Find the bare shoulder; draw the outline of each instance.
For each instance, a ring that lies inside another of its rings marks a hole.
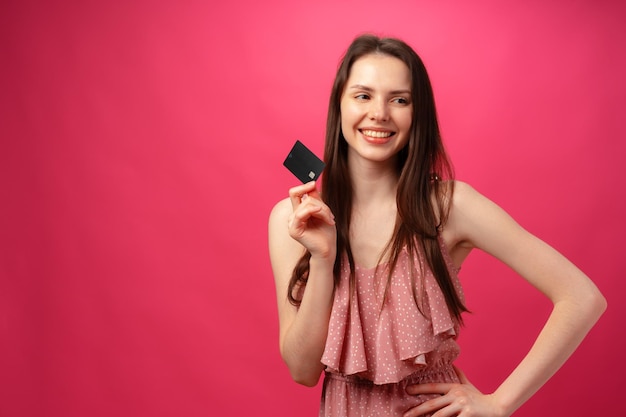
[[[272,209],[269,216],[270,228],[274,222],[278,222],[285,221],[284,225],[285,224],[293,210],[289,198],[285,198],[276,203]]]
[[[453,262],[459,267],[475,246],[467,232],[467,224],[469,212],[481,210],[473,207],[481,196],[472,186],[465,182],[456,180],[443,183],[444,187],[444,201],[448,206],[448,216],[441,232],[441,235],[447,247]]]
[[[443,196],[443,203],[449,205],[450,212],[457,211],[468,208],[468,204],[470,204],[482,195],[469,184],[465,182],[457,180],[451,180],[449,181],[445,181],[441,183]],[[439,203],[434,200],[435,205]]]
[[[476,203],[476,199],[481,196],[472,186],[465,182],[456,180],[443,182],[444,204],[448,204],[448,216],[444,228],[444,237],[449,246],[453,246],[461,240],[460,231],[459,227],[462,225],[462,219],[467,211],[473,210],[472,205]]]
[[[598,294],[597,289],[585,274],[555,249],[521,226],[503,209],[468,184],[456,181],[447,225],[449,238],[458,241],[457,248],[465,256],[475,247],[495,257],[510,267],[548,297],[554,302],[565,297],[569,294],[574,294],[579,299],[590,294]]]
[[[476,199],[485,198],[473,187],[469,183],[457,180],[455,180],[453,184],[454,184],[454,191],[452,195],[451,204],[451,210],[460,210],[467,209],[469,205],[476,202]]]
[[[492,211],[501,209],[496,204],[468,183],[461,181],[455,181],[454,192],[451,202],[450,211],[453,218],[459,218],[466,222],[471,218],[477,220],[487,215],[493,215]]]
[[[551,262],[559,258],[554,250],[538,238],[526,230],[502,208],[466,183],[457,180],[455,184],[454,194],[451,201],[450,211],[447,225],[449,237],[459,247],[465,248],[468,252],[474,248],[479,249],[497,258],[519,272],[524,272],[528,267],[528,259],[537,260],[541,259],[548,263],[548,257]]]
[[[452,241],[465,246],[476,247],[486,250],[494,244],[494,238],[499,241],[502,236],[518,236],[524,231],[511,216],[500,207],[469,184],[462,181],[454,181],[454,192],[450,201],[450,208],[447,226],[449,234],[453,236]]]
[[[294,212],[289,198],[286,198],[275,204],[270,213],[268,225],[268,231],[270,250],[270,255],[273,256],[278,251],[283,251],[290,248],[302,247],[301,245],[289,236],[288,227],[289,216]]]

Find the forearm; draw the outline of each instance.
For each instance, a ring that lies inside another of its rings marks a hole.
[[[518,366],[493,394],[502,411],[502,415],[509,416],[536,392],[563,364],[571,355],[600,316],[606,307],[606,302],[599,292],[593,291],[589,294],[585,294],[584,299],[563,301],[556,304],[549,318],[530,351]]]
[[[311,258],[308,278],[301,304],[293,321],[284,334],[281,340],[281,354],[288,367],[293,378],[296,382],[310,386],[316,385],[320,374],[324,368],[320,361],[325,347],[333,299],[333,262],[328,259]]]

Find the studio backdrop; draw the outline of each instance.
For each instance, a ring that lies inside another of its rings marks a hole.
[[[279,355],[276,298],[267,247],[267,219],[271,209],[297,181],[281,164],[296,138],[322,155],[328,97],[339,59],[354,36],[366,32],[399,37],[414,46],[431,74],[443,136],[459,180],[468,182],[508,211],[520,224],[565,254],[594,280],[609,300],[608,311],[559,373],[515,415],[520,416],[626,416],[621,394],[626,343],[619,334],[626,311],[622,260],[625,202],[625,7],[618,1],[341,1],[66,1],[8,0],[0,4],[0,417],[316,416],[321,387],[305,388],[293,382]],[[483,392],[493,391],[526,353],[550,311],[551,304],[514,273],[484,254],[472,254],[460,274],[470,310],[460,340],[462,351],[458,365]]]

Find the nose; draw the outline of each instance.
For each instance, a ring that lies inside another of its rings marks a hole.
[[[386,101],[382,99],[375,99],[377,100],[372,100],[370,105],[369,112],[369,117],[371,120],[384,121],[388,120],[389,116],[389,111],[388,106]]]

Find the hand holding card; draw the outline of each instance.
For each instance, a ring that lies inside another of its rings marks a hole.
[[[303,184],[319,178],[326,164],[319,158],[302,143],[298,139],[284,161],[283,165],[293,173]]]

